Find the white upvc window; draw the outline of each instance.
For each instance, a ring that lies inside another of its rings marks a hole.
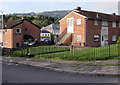
[[[42,34],[41,32],[41,36],[44,36],[43,32]]]
[[[46,32],[45,35],[46,36],[47,36]]]
[[[81,19],[77,19],[77,21],[76,25],[81,25],[82,21]]]
[[[108,21],[102,21],[102,26],[108,26]]]
[[[94,20],[94,25],[98,25],[98,20]]]
[[[99,35],[94,35],[94,41],[99,41]]]
[[[120,21],[119,23],[119,29],[120,27]]]
[[[4,47],[7,47],[7,42],[4,42]]]
[[[117,36],[116,35],[112,35],[112,41],[116,41],[117,40]]]
[[[82,36],[81,35],[77,35],[76,38],[77,41],[81,41]]]
[[[0,42],[0,47],[3,46],[3,42]]]
[[[21,28],[16,28],[16,33],[21,33]]]
[[[116,22],[112,22],[112,27],[116,27]]]

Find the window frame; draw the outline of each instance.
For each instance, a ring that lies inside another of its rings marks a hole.
[[[116,22],[112,22],[112,27],[115,28],[117,27],[117,23]]]
[[[76,35],[76,41],[80,42],[82,39],[82,35]]]
[[[109,22],[107,21],[102,21],[102,26],[107,27],[108,27]]]
[[[99,25],[98,20],[94,20],[94,25]]]
[[[76,25],[81,25],[82,24],[82,20],[81,19],[77,19],[76,21]]]
[[[112,35],[112,41],[117,41],[117,35]],[[113,38],[115,38],[114,40]],[[114,37],[114,36],[116,36]]]
[[[21,33],[21,28],[16,28],[15,32],[16,31],[16,32],[14,33],[19,34]],[[18,29],[19,31],[18,33],[17,31]]]
[[[72,16],[71,18],[67,18],[67,27],[73,27],[74,25],[74,18]]]
[[[19,47],[20,47],[20,44],[21,43],[16,43],[16,47]],[[19,46],[17,46],[17,44],[19,45]]]
[[[118,27],[120,28],[120,21],[119,24],[118,22],[119,26]]]
[[[99,41],[99,38],[100,36],[99,35],[95,35],[93,37],[94,38],[94,42],[98,42]],[[95,39],[95,38],[97,38]],[[97,39],[97,40],[96,40]]]

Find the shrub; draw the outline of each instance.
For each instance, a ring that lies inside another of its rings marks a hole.
[[[120,38],[119,36],[117,43],[118,44],[120,44]]]

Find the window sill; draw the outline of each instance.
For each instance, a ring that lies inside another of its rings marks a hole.
[[[23,33],[16,33],[14,34],[18,34],[18,35]]]

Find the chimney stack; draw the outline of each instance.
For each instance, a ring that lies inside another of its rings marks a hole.
[[[81,7],[77,7],[75,10],[81,11]]]
[[[112,15],[117,15],[114,13],[112,13]]]

